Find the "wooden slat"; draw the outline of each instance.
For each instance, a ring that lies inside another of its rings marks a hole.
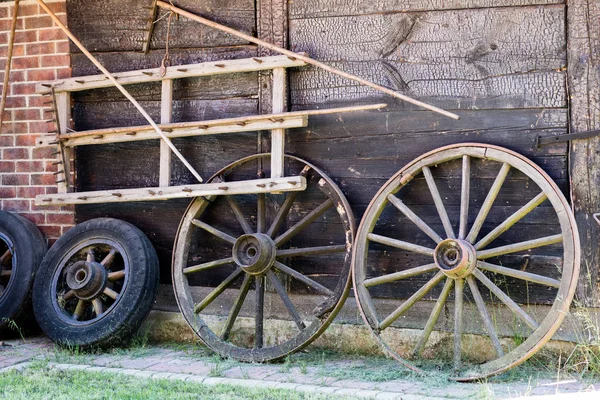
[[[161,124],[168,124],[172,122],[173,80],[165,80],[162,82],[161,105]],[[170,185],[171,171],[171,151],[168,145],[161,139],[160,146],[160,163],[159,186],[165,187]]]
[[[60,156],[62,164],[58,164],[58,171],[64,171],[56,175],[58,190],[59,193],[66,193],[70,191],[71,159],[71,149],[64,146],[64,144],[59,144]],[[71,117],[70,96],[66,93],[58,93],[55,98],[57,115],[56,116],[59,134],[63,134],[67,133],[69,122]],[[45,135],[46,140],[50,138]]]
[[[271,130],[271,177],[275,178],[284,176],[284,163],[285,141],[285,129],[278,129]],[[273,70],[272,101],[272,112],[276,114],[286,112],[286,70],[283,68],[277,68]]]
[[[259,57],[192,64],[169,67],[165,75],[161,76],[159,68],[132,71],[113,74],[120,84],[125,85],[160,81],[174,79],[197,77],[213,75],[267,70],[277,68],[287,68],[305,66],[305,62],[298,59],[293,60],[286,56],[271,56],[269,57]],[[36,93],[45,94],[49,92],[49,87],[53,87],[57,93],[64,92],[73,92],[115,86],[103,75],[91,75],[55,81],[41,82],[36,87]]]
[[[181,186],[123,189],[47,195],[40,195],[36,197],[36,205],[42,205],[89,204],[165,200],[177,198],[190,198],[202,196],[265,193],[274,192],[301,191],[306,189],[306,179],[300,175],[282,178],[272,179],[260,179],[234,182],[198,184]]]

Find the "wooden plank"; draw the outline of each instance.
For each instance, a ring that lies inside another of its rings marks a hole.
[[[571,0],[568,6],[568,77],[570,94],[571,130],[576,132],[600,128],[600,24],[600,2],[593,0]],[[600,179],[600,137],[571,141],[570,155],[570,174],[573,206],[578,227],[580,231],[582,267],[577,296],[584,305],[598,307],[600,303],[600,291],[597,283],[600,275],[598,267],[600,263],[600,248],[598,244],[599,227],[592,217],[593,213],[600,211],[600,189],[598,183]]]
[[[366,111],[383,108],[385,104],[370,105],[329,109],[312,110],[275,114],[261,115],[205,121],[200,121],[158,125],[167,137],[171,138],[218,134],[223,133],[250,132],[258,130],[295,128],[307,126],[307,117],[313,115],[323,115],[332,113]],[[76,146],[158,139],[159,137],[151,126],[138,126],[136,127],[125,127],[86,131],[60,135],[65,146]],[[49,139],[41,138],[40,145]]]
[[[269,57],[259,57],[184,65],[168,67],[165,76],[160,75],[160,68],[152,68],[141,70],[117,73],[113,75],[121,85],[125,85],[195,77],[223,74],[269,70],[276,68],[287,68],[303,66],[307,64],[297,59],[291,60],[285,56],[273,56]],[[103,75],[91,75],[55,81],[43,82],[36,86],[37,93],[44,94],[49,92],[48,84],[52,86],[56,92],[71,92],[115,86]]]
[[[71,173],[71,150],[61,143],[59,147],[62,164],[58,164],[58,171],[64,171],[56,175],[58,190],[59,193],[65,193],[70,191]],[[55,98],[57,115],[56,115],[59,134],[67,134],[71,116],[71,101],[69,93],[58,93]],[[43,137],[48,140],[48,135]]]
[[[386,13],[363,16],[347,16],[294,20],[290,21],[290,48],[298,50],[308,50],[314,58],[325,61],[335,67],[442,107],[459,109],[488,108],[565,107],[566,101],[564,69],[566,65],[565,39],[565,8],[559,5],[538,7],[456,10],[420,13]],[[311,67],[290,74],[291,104],[300,105],[357,101],[383,96],[375,91]]]
[[[398,12],[431,11],[438,11],[456,9],[470,9],[519,6],[528,6],[554,4],[564,4],[565,0],[448,0],[377,0],[373,1],[355,0],[296,0],[290,3],[289,14],[291,19],[301,19],[334,16],[343,16]]]
[[[271,130],[271,178],[284,177],[284,163],[285,141],[285,130],[280,128]],[[286,87],[287,76],[285,68],[277,68],[273,70],[273,92],[272,109],[274,114],[282,113],[287,110]]]
[[[172,122],[172,111],[173,89],[173,80],[163,80],[162,85],[161,112],[161,124],[168,124]],[[171,150],[165,142],[161,140],[160,145],[160,161],[159,186],[165,187],[170,185],[171,173]]]
[[[110,203],[165,200],[180,198],[192,198],[200,196],[268,193],[274,191],[301,191],[306,189],[306,179],[301,176],[290,177],[271,179],[272,178],[222,183],[213,183],[179,186],[126,189],[59,194],[51,195],[40,195],[36,197],[36,205],[92,204],[101,203]]]

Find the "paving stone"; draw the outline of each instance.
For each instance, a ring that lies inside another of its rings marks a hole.
[[[386,392],[382,392],[377,394],[375,397],[378,400],[404,400],[408,398],[399,393]]]
[[[134,375],[141,371],[134,369],[120,369],[120,372],[118,373],[125,375]]]
[[[164,372],[157,372],[152,375],[152,379],[168,379],[173,375],[172,373]]]
[[[164,361],[162,358],[148,357],[140,357],[142,358],[128,359],[124,359],[119,362],[122,368],[127,368],[143,370]]]
[[[112,368],[104,367],[106,368],[102,371],[105,373],[112,373],[114,374],[119,373],[124,369],[120,368]]]
[[[289,381],[291,378],[289,374],[285,373],[274,373],[274,374],[267,376],[264,379],[268,381],[272,381],[285,382]]]
[[[186,381],[189,375],[187,374],[182,374],[172,373],[169,379],[171,380]]]
[[[295,388],[299,386],[299,384],[286,382],[280,382],[276,384],[275,387],[279,389],[294,390]]]
[[[339,388],[333,393],[336,395],[341,396],[356,397],[356,393],[358,392],[358,389],[350,388]]]
[[[203,383],[209,385],[227,384],[231,384],[227,381],[231,381],[230,380],[225,378],[209,377],[210,378],[206,378]]]
[[[375,390],[376,386],[377,386],[377,382],[370,382],[354,380],[339,380],[337,381],[331,382],[331,386],[359,389],[371,390]]]
[[[103,367],[91,367],[86,370],[88,372],[103,372],[109,368]]]
[[[147,378],[151,378],[153,375],[158,373],[159,372],[151,371],[138,370],[138,372],[133,375],[137,377]]]
[[[204,383],[204,380],[208,378],[204,376],[197,376],[191,375],[187,377],[186,382],[199,383]]]

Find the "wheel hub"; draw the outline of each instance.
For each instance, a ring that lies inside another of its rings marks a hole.
[[[472,273],[477,263],[476,251],[472,244],[464,240],[458,239],[446,239],[438,244],[434,252],[434,260],[437,267],[447,276],[454,279],[463,278]]]
[[[96,297],[104,290],[107,280],[107,272],[104,266],[95,262],[79,261],[70,266],[67,270],[66,275],[66,282],[69,288],[74,291],[75,294],[78,298],[86,300],[92,299]]]
[[[267,235],[260,233],[241,235],[237,240],[233,247],[232,253],[235,263],[239,266],[246,272],[253,275],[259,275],[265,273],[274,264],[276,255],[276,247],[274,241]]]

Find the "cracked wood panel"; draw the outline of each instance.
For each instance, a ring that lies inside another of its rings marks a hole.
[[[564,4],[565,0],[375,0],[371,1],[357,0],[295,0],[290,2],[289,11],[290,19],[298,19],[337,16],[343,16],[360,15],[395,12],[448,10],[453,9],[470,9],[500,7],[545,5],[552,4]]]
[[[67,0],[67,11],[69,27],[89,50],[93,52],[126,51],[140,51],[146,39],[147,27],[152,0],[133,0],[125,2],[118,0],[93,1],[85,0]],[[227,25],[251,35],[255,33],[255,12],[253,0],[208,0],[200,2],[193,0],[179,0],[177,6]],[[246,42],[227,34],[183,18],[172,19],[170,42],[170,48],[195,48],[238,45]],[[157,19],[150,49],[164,49],[167,35],[168,18],[164,17],[167,13],[159,10]],[[74,53],[79,52],[73,45],[71,49]]]
[[[596,0],[570,0],[568,10],[568,43],[569,65],[568,72],[569,82],[572,132],[600,129],[600,23],[600,3]],[[600,211],[600,137],[571,141],[570,159],[572,194],[573,205],[580,234],[582,250],[582,267],[577,296],[585,305],[598,307],[600,303],[600,248],[598,244],[599,227],[593,219],[592,214]]]
[[[566,106],[564,69],[566,64],[564,5],[533,7],[515,7],[467,10],[380,14],[349,17],[331,17],[290,20],[290,41],[292,49],[307,52],[314,58],[325,61],[336,67],[417,98],[432,102],[438,106],[455,109],[482,108],[517,108],[562,107]],[[291,100],[294,105],[344,102],[386,97],[378,92],[309,66],[291,75]],[[406,109],[412,106],[402,104]]]

